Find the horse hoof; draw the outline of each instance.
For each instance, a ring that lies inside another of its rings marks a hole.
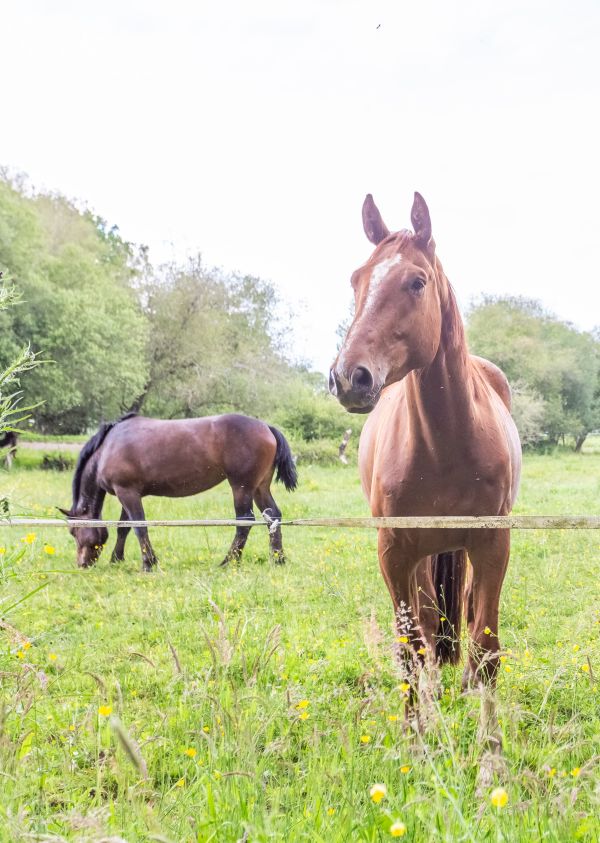
[[[118,557],[113,555],[110,559],[110,563],[113,564],[117,564],[123,562],[124,562],[124,557]]]
[[[285,565],[287,560],[284,554],[280,553],[281,554],[274,554],[273,557],[273,562],[278,565]]]

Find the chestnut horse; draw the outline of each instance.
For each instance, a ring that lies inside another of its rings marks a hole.
[[[435,251],[429,212],[424,199],[416,192],[411,217],[414,230],[389,233],[370,194],[366,198],[362,209],[365,234],[376,248],[368,261],[351,275],[356,304],[354,318],[330,373],[330,390],[349,412],[370,413],[360,439],[359,464],[362,485],[374,516],[503,515],[510,513],[518,491],[521,461],[520,441],[511,413],[510,389],[504,374],[491,362],[469,354],[455,296]],[[500,593],[509,559],[510,531],[499,529],[379,529],[378,558],[397,616],[410,608],[417,622],[404,658],[412,660],[422,656],[424,643],[440,662],[457,663],[467,556],[473,565],[467,615],[472,642],[463,683],[494,684],[499,660],[498,611]]]
[[[209,489],[227,479],[232,487],[236,519],[254,521],[253,502],[267,516],[275,520],[281,520],[281,513],[271,493],[270,486],[274,472],[289,492],[297,487],[297,473],[289,445],[281,432],[259,420],[236,414],[180,420],[163,420],[148,418],[131,413],[114,422],[101,425],[98,431],[84,446],[79,456],[73,480],[73,503],[70,510],[59,510],[72,519],[100,519],[106,493],[116,495],[122,506],[120,520],[145,520],[142,498],[148,495],[175,497],[190,496]],[[70,527],[70,531],[76,540],[78,567],[88,567],[95,564],[109,535],[105,527]],[[134,527],[142,552],[143,570],[151,570],[157,561],[146,527]],[[250,527],[237,527],[234,540],[222,564],[239,559],[246,542]],[[270,550],[276,562],[285,562],[280,527],[276,527],[270,536]],[[129,526],[119,527],[111,561],[122,561]]]

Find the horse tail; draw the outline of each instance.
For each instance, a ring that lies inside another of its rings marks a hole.
[[[76,513],[80,495],[82,477],[86,465],[95,452],[100,448],[109,432],[119,423],[137,415],[136,413],[130,412],[115,421],[107,423],[103,423],[99,426],[98,430],[83,446],[79,454],[72,485],[73,503],[71,510],[72,515]]]
[[[282,482],[287,490],[291,492],[297,488],[297,471],[294,459],[288,442],[283,434],[276,427],[268,426],[271,432],[275,438],[276,442],[276,452],[274,464],[277,471],[276,478],[277,482]]]
[[[440,617],[436,638],[436,657],[441,664],[447,663],[457,664],[460,657],[460,641],[465,583],[467,564],[467,552],[463,549],[441,553],[432,557],[432,575]]]

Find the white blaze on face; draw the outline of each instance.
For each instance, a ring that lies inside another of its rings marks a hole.
[[[367,296],[365,303],[365,311],[370,310],[372,306],[380,286],[387,276],[391,269],[402,261],[402,255],[398,254],[392,257],[387,258],[375,265],[372,271]]]
[[[348,333],[345,341],[338,358],[338,367],[341,372],[345,370],[347,346],[356,330],[364,317],[368,315],[373,306],[378,290],[392,268],[398,265],[402,260],[402,254],[397,255],[384,259],[373,267],[369,282],[369,286],[363,310],[359,319],[354,321]]]

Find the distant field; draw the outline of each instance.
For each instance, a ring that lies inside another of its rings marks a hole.
[[[502,600],[501,636],[506,652],[498,689],[507,771],[495,781],[509,792],[505,808],[492,807],[488,792],[478,796],[477,699],[460,696],[460,669],[444,669],[442,694],[423,741],[403,733],[401,679],[392,659],[391,604],[378,570],[375,532],[288,528],[283,534],[290,564],[279,569],[268,562],[265,529],[254,529],[241,565],[219,570],[232,530],[163,528],[152,535],[162,568],[154,575],[142,575],[136,538],[130,536],[125,564],[110,567],[107,550],[94,570],[80,572],[74,566],[74,544],[65,529],[33,531],[0,528],[3,632],[0,665],[4,705],[0,721],[0,841],[36,840],[217,841],[390,841],[393,822],[402,821],[409,841],[595,841],[600,840],[598,768],[600,748],[600,534],[592,532],[514,532],[513,556]],[[527,457],[518,514],[600,514],[600,448],[590,440],[588,453]],[[275,486],[284,514],[300,517],[367,514],[355,467],[302,467],[300,488],[293,496]],[[70,502],[70,475],[31,468],[0,476],[15,513],[50,515]],[[231,517],[233,507],[226,486],[194,499],[148,501],[147,517]],[[130,759],[110,722],[116,715],[140,752],[137,762]],[[385,783],[388,795],[376,805],[368,794],[373,783]],[[112,499],[104,514],[117,518],[119,510]]]

